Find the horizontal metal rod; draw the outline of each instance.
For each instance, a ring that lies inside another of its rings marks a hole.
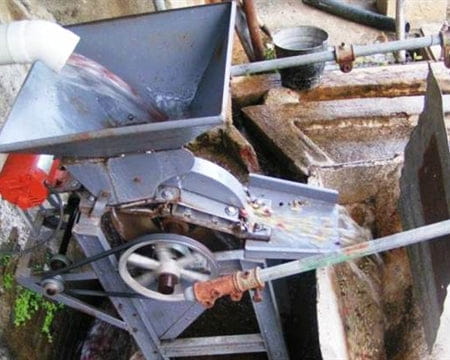
[[[164,341],[161,344],[162,351],[166,357],[192,357],[242,353],[251,353],[264,352],[267,350],[264,343],[264,340],[260,334],[246,334],[242,335],[236,335],[220,336],[206,337],[186,338]]]
[[[260,279],[264,282],[278,279],[294,275],[316,269],[344,262],[369,255],[434,239],[450,234],[450,219],[444,221],[410,230],[384,237],[346,247],[332,253],[317,255],[302,259],[266,268],[260,270]]]
[[[335,49],[320,52],[277,59],[243,64],[232,66],[231,71],[231,76],[240,76],[270,71],[321,62],[332,61],[336,61]],[[416,38],[366,45],[353,45],[355,57],[361,57],[376,54],[393,52],[401,50],[409,50],[423,48],[436,45],[441,45],[443,39],[439,34]]]

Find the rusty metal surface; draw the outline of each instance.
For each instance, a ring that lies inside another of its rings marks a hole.
[[[447,68],[450,68],[450,30],[447,28],[441,32],[442,42],[442,50],[443,54],[444,62]]]
[[[441,90],[431,69],[428,79],[428,86],[424,109],[405,149],[405,159],[400,182],[401,190],[399,208],[404,229],[410,229],[448,219],[450,214],[450,159],[449,148],[444,120],[443,102]],[[423,243],[412,246],[408,249],[414,281],[415,291],[422,309],[425,334],[429,349],[433,345],[438,329],[447,287],[450,283],[450,236],[444,236],[432,242]]]
[[[265,59],[264,52],[264,45],[262,41],[258,19],[256,5],[254,0],[243,0],[243,7],[246,17],[254,54],[256,61],[261,61]]]
[[[34,65],[20,92],[4,126],[0,133],[0,152],[21,151],[69,156],[88,157],[112,156],[136,151],[173,149],[180,147],[200,134],[225,121],[235,10],[235,4],[230,2],[93,22],[71,26],[71,30],[82,38],[75,52],[103,65],[110,77],[114,74],[123,81],[136,96],[132,98],[131,104],[152,104],[168,115],[169,120],[149,123],[141,106],[123,106],[123,96],[102,96],[103,88],[97,89],[98,82],[81,79],[76,74],[67,74],[67,66],[59,76],[39,62]]]
[[[353,68],[353,62],[355,61],[356,57],[354,52],[353,45],[348,45],[344,43],[340,45],[335,47],[335,52],[336,62],[339,66],[341,71],[345,73],[346,73],[350,72]]]

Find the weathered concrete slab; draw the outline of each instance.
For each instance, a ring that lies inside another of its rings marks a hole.
[[[255,75],[251,76],[233,77],[230,82],[232,98],[233,101],[236,106],[241,107],[257,104],[261,102],[265,94],[271,89],[275,87],[281,87],[281,79],[279,74],[271,73],[272,74]]]
[[[330,71],[325,73],[319,86],[306,92],[300,93],[301,100],[317,101],[322,100],[339,99],[381,97],[394,97],[405,96],[424,95],[426,91],[426,82],[428,71],[428,64],[424,62],[405,65],[395,65],[375,67],[359,68],[355,68],[351,73],[345,74],[339,71]],[[450,93],[450,73],[443,63],[439,63],[434,65],[436,76],[440,83],[443,92],[446,94]]]
[[[394,98],[372,98],[300,103],[298,104],[262,105],[247,107],[242,110],[248,125],[254,130],[273,148],[274,152],[288,163],[304,174],[310,174],[311,168],[339,164],[389,159],[402,152],[413,126],[417,123],[418,117],[423,108],[423,96],[418,96]],[[445,95],[444,100],[446,113],[450,115],[450,95]]]
[[[299,96],[299,102],[282,88],[276,87],[265,93],[267,104],[243,108],[245,124],[256,133],[264,144],[289,167],[308,176],[308,183],[336,189],[340,194],[340,203],[347,205],[353,217],[373,231],[375,238],[402,231],[397,206],[399,191],[398,181],[403,164],[403,151],[412,130],[417,123],[424,106],[425,72],[414,80],[416,85],[408,87],[397,86],[403,94],[415,94],[414,96],[392,97],[399,93],[389,88],[389,84],[398,83],[398,74],[386,74],[386,80],[378,82],[365,73],[362,83],[357,82],[330,95],[324,89],[323,96],[345,97],[345,90],[355,98],[315,101]],[[331,350],[347,353],[350,358],[369,358],[373,359],[402,358],[409,359],[422,358],[426,355],[425,336],[420,320],[421,313],[418,304],[412,296],[412,278],[407,252],[403,249],[381,255],[380,266],[364,274],[358,273],[359,263],[355,269],[337,268],[327,274],[318,275],[319,288],[325,281],[332,282],[331,290],[333,294],[323,295],[321,302],[329,300],[328,309],[336,303],[333,311],[338,312],[345,334],[346,347]],[[368,286],[377,297],[372,303],[352,294],[367,290]],[[386,97],[367,97],[363,85],[368,83],[375,85],[366,89],[369,95],[378,88]],[[444,107],[450,123],[450,95],[445,95]],[[330,315],[319,315],[319,322],[323,332]],[[447,73],[440,76],[446,80]],[[335,298],[324,299],[329,295]]]
[[[231,84],[232,97],[234,102],[241,107],[262,103],[264,96],[272,89],[297,95],[300,101],[316,101],[357,98],[390,97],[424,95],[426,90],[426,80],[428,72],[427,62],[404,65],[398,65],[362,68],[355,68],[350,74],[344,74],[339,71],[327,71],[323,74],[320,84],[311,90],[298,92],[282,88],[279,74],[266,74],[254,76],[236,77],[232,79]],[[444,94],[450,94],[450,73],[442,63],[434,64],[435,73]]]

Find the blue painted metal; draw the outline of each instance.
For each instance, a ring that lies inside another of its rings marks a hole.
[[[234,28],[235,3],[228,3],[202,6],[75,25],[69,28],[82,38],[75,51],[97,62],[126,82],[139,100],[128,98],[124,106],[123,90],[113,89],[111,96],[104,96],[94,87],[99,86],[98,82],[77,78],[67,65],[59,75],[37,62],[30,72],[0,133],[0,152],[27,152],[53,154],[58,156],[91,157],[111,156],[146,150],[161,150],[178,148],[204,132],[224,121],[227,102],[232,40]],[[156,105],[170,117],[167,121],[145,123],[142,112],[141,104]],[[144,122],[138,125],[114,127],[126,124],[128,116],[132,123]]]
[[[303,184],[251,174],[248,189],[251,196],[262,200],[265,204],[256,210],[249,207],[250,216],[254,221],[271,227],[272,232],[269,241],[246,240],[245,254],[247,258],[280,259],[298,259],[316,253],[333,252],[340,248],[338,229],[338,210],[336,204],[338,196],[337,192],[332,190],[317,188]]]

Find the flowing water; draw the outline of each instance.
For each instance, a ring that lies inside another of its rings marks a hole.
[[[147,91],[150,97],[155,103],[157,108],[164,112],[171,119],[175,120],[189,117],[189,107],[193,100],[195,96],[195,91],[187,91],[182,94],[177,94],[170,92],[164,92],[154,89],[151,87],[147,87]]]
[[[338,205],[339,211],[339,217],[338,228],[341,245],[344,247],[363,242],[369,241],[373,238],[370,230],[357,224],[351,217],[348,211],[345,207]],[[358,266],[358,258],[357,260],[353,260],[346,263],[359,280],[365,284],[371,297],[376,303],[380,303],[380,295],[375,284],[374,284],[373,279]],[[367,257],[368,261],[374,262],[376,266],[381,266],[383,262],[382,258],[379,254],[375,254]]]
[[[58,91],[61,97],[64,94],[72,94],[66,101],[80,113],[87,115],[92,104],[91,101],[95,99],[97,107],[96,111],[103,111],[109,123],[109,127],[125,126],[164,121],[168,119],[167,115],[162,111],[153,103],[147,99],[144,101],[134,89],[129,86],[126,82],[103,66],[92,60],[78,54],[73,54],[59,75],[58,80]],[[77,88],[84,96],[75,97],[73,88]]]
[[[337,204],[339,216],[338,225],[338,229],[341,245],[345,247],[354,244],[371,240],[372,236],[370,230],[357,224],[352,218],[349,213],[347,209],[343,206]]]

